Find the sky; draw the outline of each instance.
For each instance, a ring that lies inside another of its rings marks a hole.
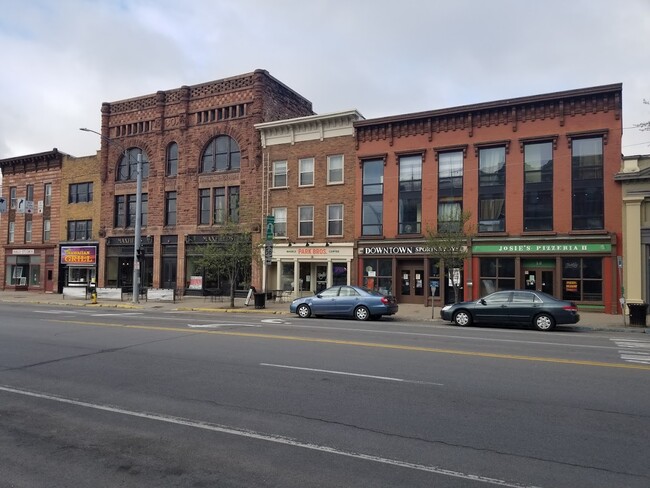
[[[113,0],[0,0],[0,159],[48,151],[55,149],[74,156],[93,155],[100,147],[100,136],[78,130],[81,126],[100,131],[102,104],[215,80],[263,69],[311,101],[315,112],[321,114],[356,109],[367,119],[616,83],[623,83],[623,155],[650,154],[650,133],[634,127],[650,117],[650,61],[650,0]]]

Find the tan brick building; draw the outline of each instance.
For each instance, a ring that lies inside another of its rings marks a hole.
[[[622,124],[622,85],[615,84],[355,122],[360,165],[357,169],[358,270],[361,282],[397,295],[398,301],[440,305],[454,299],[449,287],[451,280],[458,280],[466,299],[475,299],[497,289],[532,288],[577,302],[581,308],[617,314],[620,291],[616,257],[622,253],[621,188],[613,179],[620,167]],[[425,245],[426,230],[457,222],[461,211],[470,211],[476,234],[472,240],[471,258],[451,276],[446,275],[437,259],[432,258]]]
[[[354,224],[356,155],[353,123],[363,118],[356,110],[257,124],[263,147],[264,194],[263,209],[265,214],[274,217],[274,232],[267,243],[272,246],[272,257],[265,269],[264,281],[267,290],[273,290],[275,295],[287,299],[305,294],[312,294],[335,284],[350,284],[356,280],[354,261]]]
[[[0,262],[3,270],[2,289],[10,289],[41,292],[56,292],[58,280],[58,267],[56,263],[60,233],[61,185],[62,162],[66,155],[55,149],[50,151],[0,160],[0,166],[3,176],[3,210],[7,209],[0,221],[0,234],[3,243],[0,249]]]
[[[262,155],[259,136],[254,127],[258,123],[313,114],[310,102],[262,70],[193,86],[187,86],[102,105],[102,171],[102,203],[100,235],[105,236],[100,245],[99,286],[128,288],[132,287],[137,158],[141,158],[143,170],[142,205],[142,258],[140,274],[142,287],[172,288],[182,293],[189,291],[199,293],[209,284],[202,282],[202,271],[196,264],[206,244],[219,241],[219,229],[226,220],[238,220],[243,230],[253,232],[252,247],[259,243],[264,216],[262,210]],[[249,283],[261,288],[261,278],[254,268],[252,276],[241,276],[236,285],[238,289],[248,288]],[[210,287],[223,287],[224,283],[211,283]]]
[[[99,251],[101,210],[101,158],[99,153],[91,156],[79,157],[64,156],[62,163],[60,220],[58,224],[61,230],[58,262],[59,270],[59,291],[66,287],[85,287],[98,276]]]

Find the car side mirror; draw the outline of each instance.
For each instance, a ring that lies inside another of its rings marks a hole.
[[[322,298],[322,295],[321,294],[317,294],[316,297],[318,298]]]
[[[483,305],[486,305],[486,301],[482,298],[483,299],[480,299],[479,303]]]

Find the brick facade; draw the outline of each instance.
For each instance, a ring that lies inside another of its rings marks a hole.
[[[219,232],[219,225],[199,225],[199,189],[239,187],[241,224],[244,230],[253,230],[254,243],[259,241],[263,218],[261,204],[262,198],[261,171],[262,157],[259,137],[254,127],[256,123],[312,114],[312,104],[261,69],[251,73],[198,85],[182,87],[136,98],[102,105],[102,192],[101,233],[106,236],[101,245],[100,254],[109,260],[100,263],[99,286],[128,286],[129,274],[121,271],[133,258],[133,227],[118,228],[114,225],[116,196],[135,195],[136,181],[116,181],[116,171],[125,149],[138,148],[148,155],[150,175],[143,182],[142,192],[148,196],[148,223],[142,231],[147,270],[144,275],[144,286],[169,287],[173,281],[177,289],[184,289],[188,284],[186,253],[186,244],[205,240]],[[215,137],[226,135],[238,143],[241,157],[240,170],[200,173],[202,153]],[[165,226],[165,192],[177,192],[177,223],[173,226]],[[178,144],[178,170],[176,176],[166,176],[165,166],[167,149],[172,142]],[[164,264],[161,257],[164,252],[176,256],[176,264]],[[166,266],[176,266],[176,277],[163,279]],[[260,277],[254,272],[251,279],[259,285]],[[119,270],[111,269],[106,266],[117,266]]]
[[[380,239],[364,236],[361,227],[357,227],[360,251],[382,252],[399,244],[406,253],[414,253],[424,244],[427,226],[436,229],[438,208],[438,157],[449,150],[462,151],[463,169],[462,208],[472,214],[472,222],[477,228],[479,208],[479,152],[482,148],[505,147],[505,229],[500,232],[479,232],[473,239],[474,245],[505,246],[513,252],[493,252],[490,258],[513,257],[516,263],[515,287],[524,287],[524,276],[536,257],[550,267],[547,274],[554,281],[548,287],[557,296],[562,296],[569,285],[563,279],[562,258],[568,256],[560,251],[551,255],[554,264],[547,263],[549,256],[542,251],[536,254],[525,251],[530,244],[569,245],[603,244],[603,252],[592,255],[602,257],[602,298],[583,305],[615,314],[619,287],[616,270],[616,255],[621,252],[621,188],[613,179],[620,166],[622,122],[621,109],[621,84],[604,86],[363,121],[356,122],[358,155],[361,162],[379,158],[384,161],[383,188],[383,231]],[[572,229],[572,142],[587,137],[602,138],[604,206],[604,227],[590,231]],[[552,143],[553,173],[552,229],[545,231],[525,231],[523,218],[524,148],[527,144],[542,141]],[[401,234],[398,229],[399,211],[399,160],[404,155],[422,155],[422,172],[421,233]],[[399,298],[402,278],[415,283],[414,272],[419,275],[421,295],[409,298],[432,304],[429,286],[433,261],[419,250],[419,256],[390,252],[386,257],[392,260],[393,289]],[[480,259],[489,259],[476,253],[466,262],[463,285],[466,299],[477,298],[481,293]],[[355,222],[362,223],[362,165],[357,168],[357,200]],[[434,299],[434,304],[449,300],[444,295]],[[442,275],[434,280],[447,283]],[[360,258],[360,275],[364,265]]]

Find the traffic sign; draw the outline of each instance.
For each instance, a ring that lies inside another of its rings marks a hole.
[[[273,252],[273,244],[269,242],[268,241],[265,245],[265,265],[270,266],[272,262]]]
[[[266,217],[266,240],[269,241],[273,240],[274,234],[274,223],[275,219],[274,216],[270,215]]]

